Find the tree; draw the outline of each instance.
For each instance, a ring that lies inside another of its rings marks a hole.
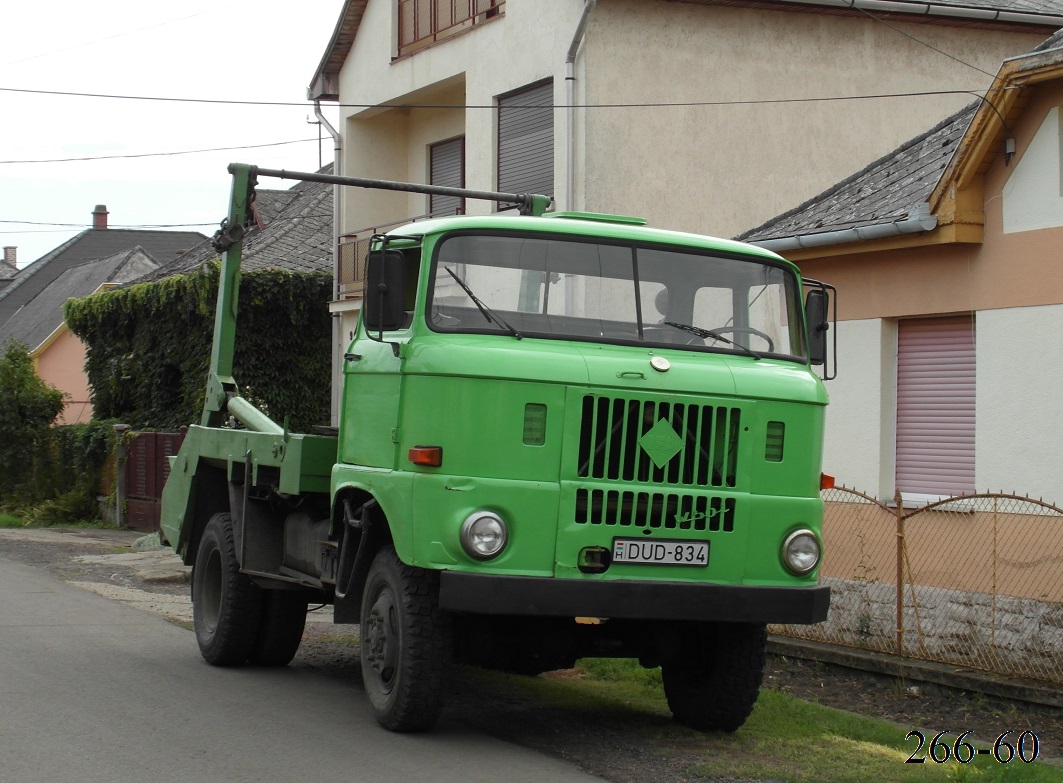
[[[13,341],[6,348],[0,360],[0,495],[6,499],[13,491],[26,485],[33,478],[40,449],[47,442],[50,428],[62,410],[64,404],[62,392],[44,382],[37,376],[26,346]]]

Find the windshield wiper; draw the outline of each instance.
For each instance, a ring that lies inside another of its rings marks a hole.
[[[514,337],[519,340],[522,339],[522,335],[514,328],[506,322],[477,297],[469,286],[449,267],[444,267],[445,269],[475,304],[481,313],[489,323],[496,323],[508,331]]]
[[[670,321],[663,321],[664,324],[692,333],[701,338],[710,338],[721,341],[738,349],[757,360],[762,358],[761,354],[754,351],[745,346],[735,342],[725,337],[721,333],[687,324]]]

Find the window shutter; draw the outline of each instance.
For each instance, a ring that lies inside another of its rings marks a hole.
[[[554,176],[553,87],[551,80],[498,98],[498,190],[502,192],[553,195],[554,189],[553,180]]]
[[[975,386],[976,378],[974,318],[968,315],[959,317],[905,320],[899,323],[898,348],[896,473],[897,487],[903,494],[949,496],[975,491]]]
[[[464,187],[464,136],[430,145],[430,184],[449,187]],[[451,215],[464,213],[465,206],[464,199],[456,196],[447,196],[429,195],[429,212],[433,215]]]

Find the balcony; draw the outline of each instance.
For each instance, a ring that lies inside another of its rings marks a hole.
[[[371,239],[374,235],[384,233],[396,227],[432,218],[463,214],[465,210],[459,208],[446,211],[437,211],[364,228],[339,236],[339,254],[338,277],[335,283],[339,300],[361,298],[365,280],[367,256]]]
[[[398,0],[398,56],[402,57],[469,29],[484,22],[504,14],[505,0]]]

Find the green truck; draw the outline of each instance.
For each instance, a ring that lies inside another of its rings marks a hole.
[[[716,238],[647,228],[642,219],[590,213],[548,213],[549,198],[270,170],[234,163],[230,212],[214,240],[223,257],[210,370],[202,422],[189,428],[163,491],[162,536],[193,568],[194,627],[202,655],[212,665],[286,666],[302,639],[308,604],[332,604],[336,623],[358,623],[364,686],[379,724],[395,732],[427,730],[441,713],[446,670],[452,661],[528,674],[573,666],[580,657],[627,657],[661,670],[666,698],[675,719],[696,729],[734,731],[747,719],[761,686],[768,623],[809,624],[826,619],[830,588],[817,584],[822,548],[821,454],[827,398],[822,381],[834,368],[831,286],[802,278],[796,266],[764,249]],[[337,427],[293,434],[240,397],[232,366],[242,240],[252,215],[256,181],[266,176],[496,200],[520,211],[429,219],[372,238],[359,326],[344,356]]]

